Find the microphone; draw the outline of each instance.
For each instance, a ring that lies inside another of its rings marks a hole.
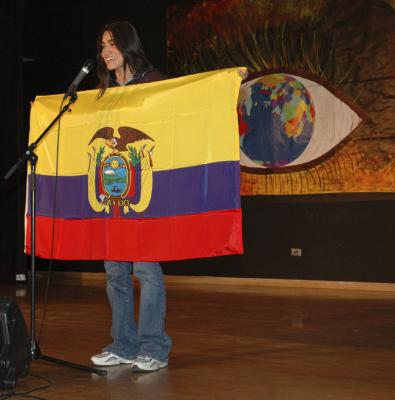
[[[94,65],[94,61],[90,59],[87,59],[84,63],[81,69],[69,87],[63,98],[64,99],[68,97],[73,95],[81,82],[86,75],[91,71]]]

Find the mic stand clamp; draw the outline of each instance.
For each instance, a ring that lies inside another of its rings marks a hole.
[[[62,365],[103,376],[107,374],[107,371],[89,367],[59,359],[42,354],[36,339],[35,315],[36,293],[36,279],[35,275],[36,269],[35,243],[36,213],[36,165],[39,157],[34,152],[35,149],[47,133],[56,123],[66,111],[71,111],[70,107],[77,99],[77,94],[74,92],[70,97],[69,101],[62,109],[59,113],[38,138],[27,148],[23,154],[4,176],[7,181],[22,163],[26,160],[30,163],[31,171],[29,179],[30,204],[31,214],[31,275],[31,313],[30,342],[31,346],[30,350],[31,360],[35,360],[40,359]]]

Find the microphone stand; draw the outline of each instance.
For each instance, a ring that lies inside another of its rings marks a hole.
[[[31,209],[31,270],[31,303],[30,350],[31,360],[41,359],[50,362],[103,376],[107,374],[107,371],[89,367],[59,359],[42,354],[36,339],[35,313],[36,293],[36,280],[35,276],[36,266],[35,248],[36,206],[36,164],[39,157],[33,152],[37,146],[46,135],[51,128],[53,127],[66,111],[72,111],[70,107],[77,99],[77,95],[75,91],[70,96],[69,102],[65,105],[55,118],[35,141],[27,148],[22,156],[18,160],[15,165],[11,167],[9,171],[4,175],[4,179],[8,180],[21,164],[26,160],[30,163],[31,169],[31,173],[29,179],[30,205]]]

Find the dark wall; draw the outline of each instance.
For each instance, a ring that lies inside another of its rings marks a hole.
[[[2,0],[0,4],[0,24],[2,43],[0,70],[2,93],[0,97],[1,129],[0,129],[2,140],[0,162],[0,214],[1,218],[0,241],[0,282],[15,279],[15,274],[24,271],[26,267],[26,259],[23,253],[23,243],[20,239],[23,235],[23,215],[25,186],[24,188],[25,175],[23,171],[19,171],[8,182],[2,178],[16,160],[19,155],[24,142],[23,90],[22,73],[22,42],[23,4],[21,0],[10,1]]]
[[[395,195],[364,195],[357,194],[346,197],[340,195],[293,197],[247,196],[242,198],[245,255],[212,259],[165,263],[165,272],[173,274],[228,276],[303,279],[382,282],[395,282],[395,273],[393,252],[394,244]],[[290,248],[302,248],[302,257],[291,256]]]
[[[335,280],[360,281],[395,282],[392,252],[394,245],[395,195],[355,195],[295,197],[252,196],[242,198],[245,255],[164,263],[165,273],[174,274]],[[154,1],[135,2],[111,1],[111,11],[107,2],[101,1],[5,1],[1,3],[1,24],[5,41],[8,64],[0,63],[6,87],[7,101],[1,106],[4,150],[1,160],[1,177],[27,143],[29,103],[35,95],[64,92],[86,58],[94,57],[96,33],[104,22],[119,19],[128,19],[139,29],[149,57],[155,65],[166,72],[166,2]],[[25,267],[22,251],[23,204],[24,199],[23,172],[6,183],[2,180],[1,213],[2,220],[0,280],[12,280],[18,270]],[[102,262],[55,262],[54,268],[62,270],[103,271]],[[302,257],[290,257],[290,248],[302,248]],[[82,82],[81,89],[94,86],[92,75]],[[49,262],[41,259],[38,268],[45,269]],[[26,60],[22,64],[22,54]]]

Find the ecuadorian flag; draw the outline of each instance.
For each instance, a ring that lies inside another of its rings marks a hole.
[[[38,156],[36,188],[36,255],[43,258],[136,261],[159,261],[218,256],[243,252],[239,178],[239,139],[236,106],[243,68],[232,68],[139,85],[111,88],[98,100],[98,90],[79,92],[77,102],[71,106],[72,111],[62,116],[59,139],[54,127],[35,150]],[[32,107],[30,137],[30,144],[39,136],[59,112],[62,95],[38,96]],[[26,230],[26,252],[30,253],[30,211],[28,207]]]

